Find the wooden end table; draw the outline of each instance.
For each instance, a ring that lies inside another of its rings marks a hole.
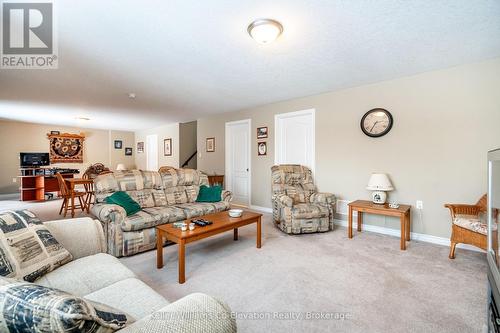
[[[165,224],[156,227],[157,245],[157,269],[163,268],[163,244],[164,238],[178,244],[178,257],[179,267],[178,271],[179,275],[178,280],[180,284],[185,283],[185,245],[189,243],[194,242],[212,236],[228,231],[233,230],[233,237],[234,241],[238,240],[238,228],[255,223],[257,224],[256,247],[261,249],[261,220],[262,214],[244,211],[241,217],[237,218],[233,218],[229,216],[227,211],[197,217],[213,222],[213,224],[203,227],[198,226],[192,231],[183,231],[179,228],[175,228],[172,224]],[[183,221],[189,224],[190,220]]]
[[[402,204],[397,208],[390,208],[387,203],[385,204],[376,204],[370,201],[362,200],[357,200],[348,204],[349,208],[348,231],[348,238],[352,238],[353,234],[352,229],[353,211],[358,211],[357,220],[357,231],[361,233],[362,227],[363,213],[367,213],[388,216],[400,217],[401,226],[401,240],[400,246],[401,250],[406,250],[406,241],[410,241],[411,206]]]

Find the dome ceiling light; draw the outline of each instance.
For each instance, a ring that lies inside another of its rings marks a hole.
[[[268,44],[276,40],[283,31],[283,27],[280,22],[272,19],[259,19],[254,21],[248,26],[247,30],[250,36],[259,43],[264,44]]]

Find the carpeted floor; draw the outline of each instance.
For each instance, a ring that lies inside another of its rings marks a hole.
[[[170,301],[174,301],[193,292],[203,292],[225,300],[237,314],[238,332],[484,332],[486,317],[486,261],[482,253],[457,249],[457,258],[449,261],[447,247],[412,241],[406,251],[399,251],[399,238],[365,232],[347,240],[345,228],[322,234],[287,236],[272,225],[270,215],[266,214],[263,221],[263,241],[261,250],[255,247],[255,226],[241,227],[239,241],[234,241],[230,232],[187,245],[186,264],[186,284],[177,284],[177,246],[169,246],[164,249],[165,267],[160,270],[156,269],[154,251],[120,259],[138,276]],[[29,204],[30,208],[45,220],[55,218],[60,200],[44,204]],[[0,209],[7,208],[1,201]]]

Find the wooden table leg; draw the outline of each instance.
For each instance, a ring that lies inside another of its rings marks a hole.
[[[238,240],[238,228],[234,228],[234,239],[233,237],[234,241],[236,241]]]
[[[348,238],[352,238],[353,237],[352,230],[352,217],[353,211],[351,206],[349,206],[348,221]]]
[[[74,185],[72,182],[70,187],[71,191],[71,215],[73,219],[75,215],[74,202],[75,196]]]
[[[157,268],[160,269],[163,267],[163,236],[160,230],[158,229],[156,229],[156,233],[157,241],[156,239],[157,251]]]
[[[401,214],[400,220],[401,224],[401,237],[400,242],[401,242],[400,246],[401,250],[406,250],[406,233],[405,229],[406,223],[406,219],[405,215],[407,214]]]
[[[357,217],[357,231],[360,232],[362,231],[362,227],[363,213],[359,211],[358,210]]]
[[[178,250],[179,270],[179,277],[178,279],[180,284],[183,284],[185,281],[185,242],[182,238],[178,246]]]
[[[257,233],[256,246],[257,248],[261,248],[261,217],[259,217],[257,223]]]
[[[411,218],[411,214],[409,210],[406,215],[406,240],[409,241],[410,241],[411,237],[410,234]]]

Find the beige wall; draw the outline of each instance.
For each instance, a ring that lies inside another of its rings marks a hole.
[[[209,173],[224,173],[224,122],[251,118],[252,122],[252,204],[270,208],[270,169],[274,161],[274,114],[315,108],[316,112],[316,169],[315,180],[320,191],[334,192],[341,200],[370,199],[370,192],[365,189],[369,176],[373,172],[385,172],[390,175],[396,190],[390,193],[389,198],[415,206],[415,200],[423,200],[424,208],[419,215],[414,208],[412,231],[444,237],[450,236],[450,214],[442,207],[445,202],[475,202],[486,190],[486,151],[500,146],[500,92],[500,58],[489,61],[436,71],[384,82],[272,104],[232,113],[222,114],[198,120],[198,168]],[[360,129],[360,119],[365,112],[376,107],[387,108],[393,115],[395,123],[391,132],[386,136],[376,139],[365,136]],[[256,127],[269,126],[268,155],[264,157],[257,157]],[[367,217],[367,223],[399,229],[398,220],[381,217]],[[216,137],[216,153],[207,153],[205,149],[206,137]]]
[[[88,166],[94,163],[100,162],[111,168],[116,168],[116,164],[123,163],[132,169],[134,166],[134,156],[124,156],[124,149],[115,151],[113,147],[113,140],[117,139],[123,140],[124,144],[133,143],[134,139],[134,132],[129,132],[101,130],[59,126],[7,121],[0,121],[0,194],[8,194],[18,192],[19,182],[14,183],[12,179],[19,175],[19,152],[49,152],[49,142],[46,136],[51,130],[70,133],[79,133],[83,132],[85,135],[84,148],[84,163],[67,163],[53,164],[50,166],[73,168],[79,169],[82,174]]]
[[[158,135],[158,159],[159,167],[164,166],[168,166],[179,167],[179,126],[178,122],[173,124],[169,124],[146,130],[136,132],[135,135],[136,144],[134,150],[137,148],[137,142],[144,142],[145,150],[144,148],[144,153],[140,153],[136,154],[135,161],[138,169],[146,170],[147,166],[146,153],[147,149],[146,144],[146,136],[154,134]],[[172,156],[164,156],[164,139],[172,138]]]
[[[135,136],[134,132],[120,131],[110,131],[110,160],[109,165],[112,170],[115,170],[118,164],[123,163],[127,169],[135,169],[135,156],[137,153],[135,143]],[[114,140],[122,140],[122,149],[114,149]],[[128,147],[132,148],[132,156],[125,156],[125,148],[129,148]]]
[[[179,141],[180,161],[179,159],[180,167],[197,149],[197,124],[196,120],[191,122],[179,124]],[[191,159],[189,163],[186,167],[196,169],[197,167],[197,158],[196,156]]]

